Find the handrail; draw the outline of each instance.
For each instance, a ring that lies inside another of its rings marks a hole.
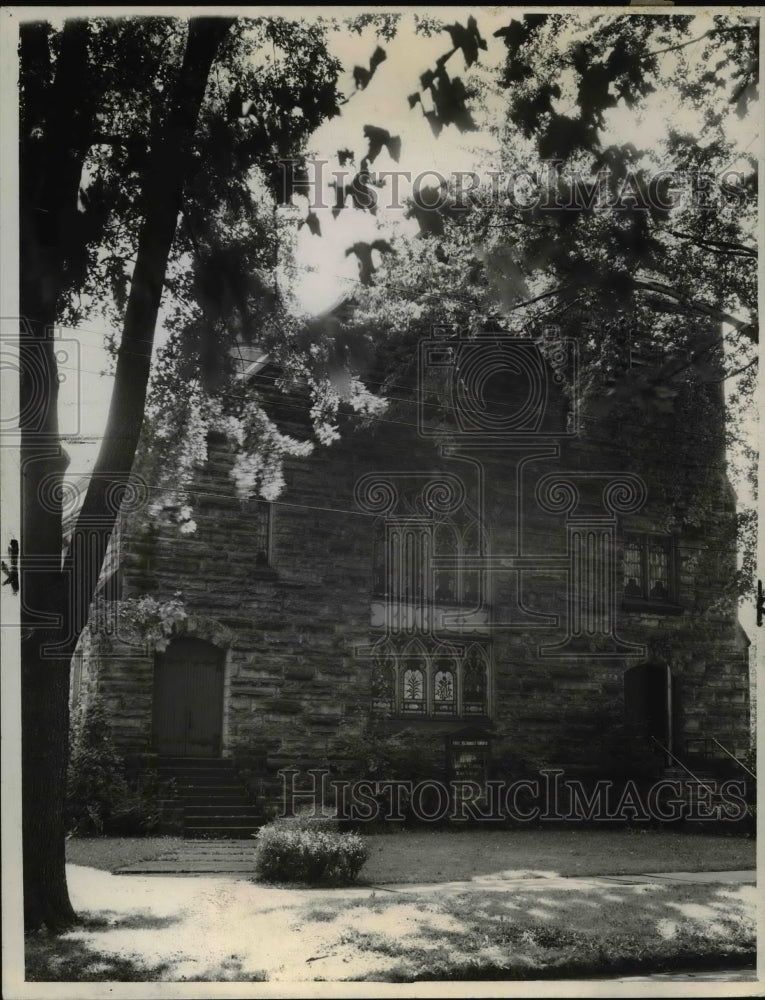
[[[711,787],[699,778],[678,758],[654,736],[649,734],[651,740],[659,746],[662,750],[666,754],[691,776],[693,780],[706,789],[712,794],[717,794],[717,789]]]
[[[756,773],[751,770],[738,758],[733,754],[722,744],[714,737],[710,737],[711,740],[744,770],[756,781],[757,779]]]

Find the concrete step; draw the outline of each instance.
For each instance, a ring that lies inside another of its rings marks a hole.
[[[176,770],[203,768],[207,769],[232,770],[234,766],[233,762],[226,757],[158,757],[153,765],[156,770],[172,768]]]
[[[175,787],[179,795],[244,795],[245,791],[243,786],[239,782],[227,781],[204,781],[202,782],[177,782]]]
[[[164,809],[176,809],[180,808],[197,811],[202,808],[213,807],[220,810],[227,810],[231,808],[245,807],[249,809],[253,808],[253,799],[243,794],[219,795],[205,795],[183,795],[176,798],[160,800],[160,807]]]
[[[186,827],[183,834],[184,839],[251,839],[262,824],[258,823],[246,825],[223,827],[214,825]]]
[[[243,802],[232,805],[213,804],[207,805],[187,805],[185,811],[187,818],[206,817],[216,817],[223,816],[227,817],[248,816],[256,816],[260,819],[261,813],[252,803]]]

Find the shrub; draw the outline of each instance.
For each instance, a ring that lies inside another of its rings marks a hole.
[[[321,881],[340,882],[354,881],[368,856],[368,848],[363,839],[356,834],[301,828],[299,824],[281,822],[263,827],[257,832],[258,848],[256,863],[257,874],[263,879],[280,882],[317,882]]]
[[[114,805],[107,832],[125,835],[145,835],[155,833],[162,819],[160,798],[175,798],[174,782],[162,783],[158,772],[154,769],[142,770],[127,780],[124,798],[119,799]]]
[[[276,816],[273,820],[271,825],[277,828],[295,831],[334,832],[339,832],[339,823],[337,817],[326,815],[316,815],[315,810],[309,808],[299,811],[294,816]]]
[[[126,773],[125,761],[113,742],[104,705],[99,699],[94,699],[84,708],[78,710],[73,720],[67,778],[66,820],[69,831],[79,835],[108,834],[145,835],[156,830],[160,821],[159,798],[172,796],[173,790],[161,785],[157,771],[140,769],[130,779]]]
[[[103,834],[107,829],[113,816],[128,797],[128,787],[124,772],[124,761],[112,741],[105,710],[101,700],[95,699],[85,708],[78,711],[73,723],[67,777],[67,796],[66,809],[69,828],[75,833],[88,834]]]

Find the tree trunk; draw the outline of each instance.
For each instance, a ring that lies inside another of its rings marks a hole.
[[[72,213],[76,211],[82,165],[87,148],[92,112],[88,75],[88,27],[85,21],[67,21],[62,31],[54,80],[48,41],[48,24],[38,22],[22,25],[20,33],[22,100],[20,122],[20,445],[22,508],[20,559],[21,637],[22,820],[25,927],[62,928],[75,920],[66,885],[64,859],[64,813],[69,720],[68,701],[70,651],[59,646],[67,632],[67,586],[62,570],[62,509],[60,485],[68,460],[60,445],[57,414],[58,374],[53,333],[67,264],[66,251]]]
[[[69,663],[84,624],[119,507],[114,488],[127,482],[142,422],[153,338],[168,256],[172,245],[191,143],[213,58],[232,19],[197,18],[190,21],[184,60],[168,101],[168,114],[156,124],[145,188],[145,210],[105,439],[64,566],[60,483],[68,461],[60,447],[56,407],[59,386],[52,327],[58,317],[67,265],[67,220],[76,210],[82,163],[90,142],[92,119],[87,74],[88,22],[67,22],[62,33],[54,83],[50,85],[51,63],[47,40],[48,26],[40,23],[22,26],[21,221],[21,416],[22,508],[21,543],[23,868],[26,930],[64,927],[76,919],[66,890],[64,814],[69,722]],[[76,544],[88,532],[96,546]]]
[[[143,189],[144,219],[140,232],[115,375],[115,380],[104,438],[66,558],[65,571],[76,589],[73,602],[74,632],[78,636],[87,621],[89,606],[132,467],[143,421],[156,323],[167,265],[181,207],[184,182],[188,172],[192,142],[209,72],[219,44],[233,21],[225,18],[192,18],[183,63],[166,116],[152,123],[152,145]]]

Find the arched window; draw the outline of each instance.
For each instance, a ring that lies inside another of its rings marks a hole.
[[[420,643],[414,642],[408,646],[403,657],[400,669],[401,689],[401,704],[402,714],[413,715],[425,715],[427,711],[427,659]]]
[[[399,717],[441,718],[446,717],[487,717],[489,713],[490,660],[488,648],[477,642],[462,650],[443,643],[434,648],[426,648],[419,639],[411,640],[403,648],[388,640],[378,648],[372,661],[371,674],[371,698],[373,711]]]
[[[487,715],[487,666],[485,653],[478,645],[472,645],[468,651],[463,664],[463,697],[462,701],[463,715]]]
[[[449,658],[438,658],[434,664],[433,687],[433,710],[435,715],[456,715],[457,701],[456,678],[455,663]]]

